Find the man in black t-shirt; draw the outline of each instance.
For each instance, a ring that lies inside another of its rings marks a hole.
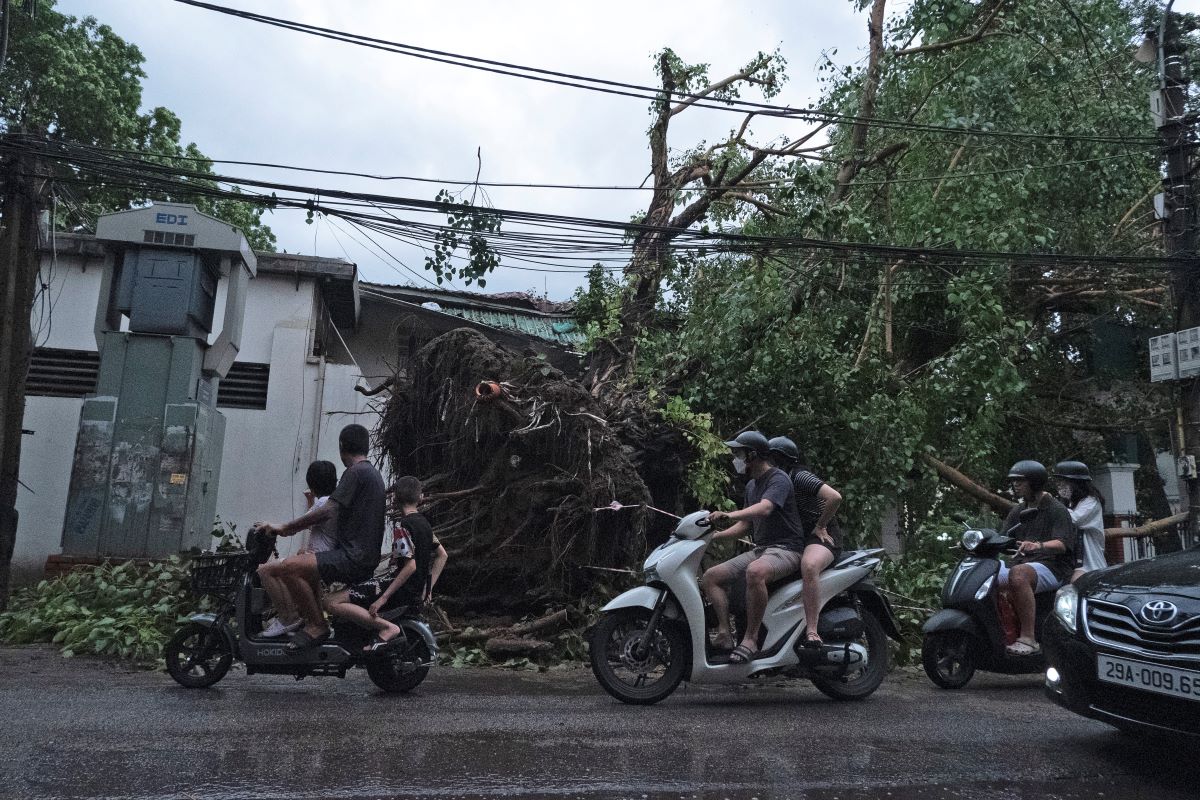
[[[1038,461],[1022,460],[1013,465],[1008,476],[1019,502],[1009,513],[1000,533],[1012,533],[1020,542],[1017,554],[1010,560],[1011,568],[1002,565],[998,578],[999,585],[1009,590],[1020,627],[1019,637],[1006,649],[1012,655],[1026,655],[1040,652],[1040,647],[1035,637],[1036,593],[1054,591],[1067,581],[1074,567],[1075,527],[1069,512],[1064,505],[1044,490],[1048,477],[1046,468]],[[1036,508],[1037,514],[1021,522],[1021,512]]]
[[[794,573],[801,567],[804,536],[796,506],[793,486],[786,474],[772,465],[768,459],[768,443],[764,434],[748,430],[726,444],[733,453],[735,469],[751,478],[746,487],[745,508],[732,512],[714,512],[708,516],[708,521],[732,520],[734,525],[714,534],[713,539],[739,537],[751,531],[755,549],[706,570],[702,579],[702,587],[716,614],[718,631],[712,643],[719,649],[733,648],[730,657],[731,663],[744,663],[756,657],[758,636],[767,601],[767,585],[772,581]],[[746,628],[742,642],[733,647],[729,616],[728,585],[744,574],[746,584]]]
[[[337,524],[334,548],[320,553],[301,553],[284,559],[277,574],[286,584],[305,625],[294,634],[288,649],[297,650],[319,645],[329,638],[330,631],[313,588],[317,581],[351,583],[362,581],[371,575],[379,561],[385,526],[385,488],[379,472],[368,460],[369,434],[363,425],[351,424],[343,428],[339,435],[339,453],[346,469],[327,503],[290,522],[282,524],[257,523],[266,534],[288,536],[318,524],[337,511]]]
[[[434,548],[432,527],[417,510],[423,495],[420,481],[411,475],[397,479],[394,489],[395,506],[402,510],[393,532],[392,555],[387,571],[383,576],[359,582],[328,598],[327,607],[332,614],[355,622],[377,632],[374,640],[364,648],[366,652],[374,652],[385,647],[402,633],[399,627],[380,616],[382,610],[401,605],[419,605],[423,603],[430,583]]]

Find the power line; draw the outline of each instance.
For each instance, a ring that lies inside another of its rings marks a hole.
[[[513,77],[650,101],[663,101],[664,89],[521,65],[406,44],[255,13],[195,0],[174,0],[179,3],[259,23],[333,40],[411,57]],[[793,107],[747,101],[734,98],[713,101],[700,94],[675,91],[669,96],[688,102],[689,106],[757,115],[800,119],[808,122],[841,123],[865,122],[875,127],[953,134],[1043,140],[1154,145],[1158,140],[1153,137],[1129,137],[1074,133],[1011,131],[982,127],[957,127],[881,118],[867,118],[808,107]]]
[[[1052,269],[1070,265],[1123,266],[1132,269],[1171,269],[1187,262],[1181,258],[964,250],[833,241],[796,236],[758,236],[731,230],[710,231],[508,209],[472,209],[468,212],[491,215],[518,227],[477,234],[501,255],[558,260],[598,260],[630,252],[639,236],[668,235],[671,253],[702,255],[721,252],[743,254],[801,251],[820,253],[823,258],[902,259],[911,266],[981,263],[1021,264]],[[89,184],[101,179],[108,185],[180,195],[195,195],[306,210],[342,218],[358,226],[432,242],[439,232],[450,230],[449,226],[395,217],[391,211],[442,215],[466,211],[458,204],[325,188],[310,187],[191,172],[166,165],[126,161],[90,151],[86,146],[50,143],[35,148],[30,141],[0,139],[0,149],[28,152],[75,167],[75,175],[57,180]],[[255,187],[259,193],[240,193],[215,185]],[[369,204],[380,214],[338,206]],[[78,169],[95,173],[92,178],[78,174]],[[283,191],[299,196],[277,195]],[[191,181],[212,182],[211,186]],[[538,232],[538,228],[558,231]]]

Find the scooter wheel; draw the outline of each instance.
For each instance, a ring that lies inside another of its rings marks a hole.
[[[389,693],[404,693],[416,688],[427,676],[430,668],[428,665],[432,657],[429,648],[424,639],[414,636],[410,642],[377,656],[369,657],[366,663],[368,677],[382,690]]]
[[[642,648],[641,641],[652,613],[645,608],[629,608],[604,614],[593,628],[589,642],[590,661],[596,679],[609,694],[625,703],[644,705],[656,703],[670,695],[682,680],[690,664],[690,646],[686,629],[672,620],[662,620],[646,648]]]
[[[861,615],[863,624],[863,635],[860,643],[864,645],[868,653],[866,666],[853,673],[837,678],[818,677],[812,679],[814,686],[825,695],[838,701],[858,701],[866,699],[881,685],[889,670],[887,637],[882,625],[872,613],[864,610]]]
[[[175,681],[186,688],[205,688],[213,685],[223,678],[232,664],[233,654],[226,636],[217,626],[191,622],[182,627],[168,642],[164,649],[164,658],[168,672]]]
[[[922,664],[927,675],[934,684],[941,688],[950,690],[962,688],[970,681],[976,668],[975,657],[969,636],[961,631],[943,631],[929,634],[924,638],[922,648]]]

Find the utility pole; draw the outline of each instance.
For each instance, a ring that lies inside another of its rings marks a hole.
[[[31,347],[30,314],[37,281],[39,232],[38,219],[45,180],[26,157],[18,155],[5,159],[0,177],[3,188],[3,205],[0,211],[0,610],[6,609],[10,587],[10,566],[15,547],[18,519],[16,507],[26,383]]]
[[[1172,291],[1175,303],[1177,331],[1200,326],[1200,270],[1197,263],[1195,241],[1196,212],[1190,172],[1192,136],[1186,109],[1187,84],[1186,55],[1178,24],[1178,16],[1171,13],[1172,0],[1163,12],[1158,35],[1159,86],[1158,106],[1161,110],[1158,127],[1166,169],[1163,181],[1165,218],[1164,237],[1167,256],[1187,258],[1187,262],[1175,268],[1172,281]],[[1191,464],[1200,463],[1200,378],[1192,377],[1181,382],[1181,409],[1183,456],[1192,456]],[[1194,535],[1200,523],[1200,481],[1194,468],[1187,474],[1188,530]]]

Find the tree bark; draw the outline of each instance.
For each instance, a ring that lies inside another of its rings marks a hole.
[[[852,182],[864,165],[863,157],[870,120],[874,115],[877,95],[882,76],[883,30],[885,11],[885,0],[873,0],[869,18],[869,58],[859,111],[851,133],[851,140],[848,157],[839,170],[836,179],[836,184],[829,200],[830,205],[837,205],[848,195]]]
[[[11,585],[11,563],[15,548],[18,523],[16,504],[21,453],[26,381],[31,350],[30,316],[35,290],[38,267],[38,213],[41,205],[34,187],[37,181],[32,166],[15,157],[5,164],[3,185],[6,189],[0,227],[0,377],[0,612],[7,608]]]
[[[924,463],[934,468],[941,478],[970,496],[983,502],[1001,514],[1006,514],[1014,507],[1015,503],[991,492],[973,481],[962,473],[928,454],[924,454],[919,457]]]

